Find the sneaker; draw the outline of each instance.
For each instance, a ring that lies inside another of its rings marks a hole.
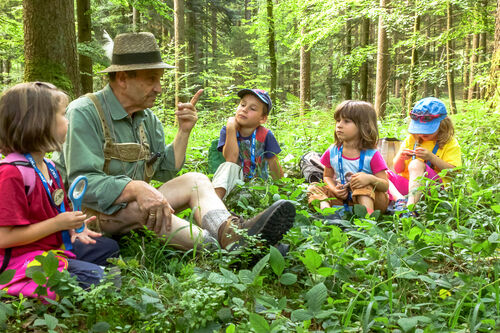
[[[296,214],[294,205],[290,201],[282,200],[278,200],[265,210],[253,218],[246,220],[236,216],[230,216],[219,232],[219,242],[222,248],[228,249],[229,245],[235,243],[236,247],[232,245],[231,250],[240,246],[241,235],[234,231],[237,229],[246,229],[249,236],[253,236],[258,235],[270,245],[275,245],[282,239],[284,234],[292,227]]]
[[[406,210],[407,206],[407,199],[405,198],[401,198],[392,203],[387,209],[387,212],[390,213],[394,214],[396,212],[400,212]]]

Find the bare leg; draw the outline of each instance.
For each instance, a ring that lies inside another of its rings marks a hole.
[[[394,197],[395,201],[399,200],[400,199],[404,199],[404,197],[398,190],[394,184],[390,181],[389,182],[389,190],[388,192]]]
[[[222,200],[226,194],[226,189],[225,189],[221,187],[217,187],[216,189],[215,187],[215,191],[218,197]]]
[[[208,177],[200,173],[191,172],[175,178],[167,182],[160,187],[159,191],[163,194],[174,210],[178,210],[187,208],[196,209],[194,217],[199,226],[201,224],[202,218],[208,211],[215,210],[228,210],[216,192],[211,182]]]
[[[369,214],[373,213],[374,209],[374,200],[372,199],[368,196],[363,195],[359,195],[358,197],[357,195],[357,203],[358,203],[366,207],[367,211]]]
[[[408,205],[414,204],[420,200],[422,194],[421,191],[416,191],[421,185],[417,178],[423,176],[426,170],[425,163],[419,160],[415,159],[410,162],[408,166],[409,174],[409,186]]]

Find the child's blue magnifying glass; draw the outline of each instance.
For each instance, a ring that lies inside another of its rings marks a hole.
[[[69,189],[69,198],[73,205],[73,211],[81,211],[83,197],[86,191],[88,183],[88,179],[84,176],[78,176],[72,183]],[[82,224],[82,226],[74,230],[78,233],[82,232],[84,230],[85,224]]]

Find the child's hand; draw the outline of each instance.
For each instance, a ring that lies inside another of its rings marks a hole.
[[[348,197],[348,193],[349,193],[348,189],[348,185],[343,185],[339,183],[338,182],[334,190],[333,191],[334,194],[337,199],[346,200]]]
[[[418,147],[415,149],[415,153],[416,157],[425,161],[430,161],[435,155],[430,151],[422,147]]]
[[[414,155],[415,157],[415,151],[410,149],[404,148],[402,152],[401,153],[401,158],[403,158],[405,160],[411,159]]]
[[[83,243],[86,244],[95,244],[96,242],[92,237],[99,237],[102,235],[87,228],[87,223],[88,223],[96,219],[96,218],[97,217],[93,216],[84,221],[84,229],[82,232],[78,233],[74,229],[70,229],[69,231],[71,238],[71,242],[74,243],[77,238]]]
[[[371,184],[371,180],[369,175],[363,172],[360,172],[353,175],[352,176],[350,181],[350,185],[352,189],[357,189],[362,188]]]
[[[82,225],[86,220],[87,215],[80,211],[76,211],[72,212],[66,212],[58,214],[55,218],[56,223],[58,223],[59,230],[69,230],[78,228],[82,226]]]
[[[227,121],[226,128],[233,128],[237,131],[239,131],[239,124],[237,122],[235,117],[229,117]]]

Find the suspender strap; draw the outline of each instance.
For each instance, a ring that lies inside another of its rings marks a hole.
[[[104,162],[103,171],[107,174],[109,174],[109,165],[112,159],[116,159],[125,162],[136,162],[144,160],[144,181],[148,182],[151,180],[154,173],[154,165],[146,163],[151,157],[150,149],[144,127],[142,122],[138,127],[140,143],[115,143],[113,139],[107,122],[105,116],[104,110],[96,95],[91,93],[84,95],[91,100],[97,109],[104,135],[104,145],[103,150],[105,162]]]
[[[103,170],[107,175],[109,172],[109,164],[111,160],[110,148],[108,147],[112,146],[113,142],[109,128],[105,119],[104,112],[100,103],[96,95],[92,93],[87,93],[89,94],[84,95],[92,101],[96,108],[100,119],[103,131],[105,142],[103,151],[104,155],[105,162],[104,163]]]

